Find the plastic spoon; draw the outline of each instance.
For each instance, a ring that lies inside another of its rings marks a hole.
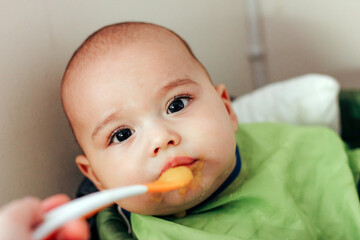
[[[182,166],[174,168],[171,168],[167,170],[160,176],[158,180],[148,184],[139,185],[135,185],[124,187],[110,189],[90,194],[80,198],[78,198],[66,204],[62,205],[47,213],[44,218],[44,222],[33,232],[33,240],[41,240],[49,235],[65,223],[71,220],[77,219],[84,216],[89,216],[99,211],[104,207],[118,200],[129,197],[149,193],[158,193],[171,191],[185,186],[190,183],[193,178],[193,174],[189,168]]]

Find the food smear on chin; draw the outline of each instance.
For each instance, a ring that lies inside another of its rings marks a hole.
[[[163,194],[161,193],[152,193],[150,197],[150,200],[154,202],[158,203],[162,202],[163,198]]]
[[[193,178],[191,182],[187,185],[183,187],[178,189],[178,193],[182,196],[185,197],[188,190],[188,189],[195,190],[201,185],[202,181],[202,171],[204,164],[204,162],[202,161],[198,161],[189,167],[193,174]]]

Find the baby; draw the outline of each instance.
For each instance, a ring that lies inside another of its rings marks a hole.
[[[101,239],[206,239],[280,239],[356,238],[360,237],[360,210],[355,185],[358,180],[358,172],[348,167],[360,165],[360,154],[352,151],[350,159],[341,141],[331,131],[321,128],[304,128],[274,124],[257,124],[238,126],[226,88],[221,84],[214,86],[205,68],[196,58],[185,41],[173,32],[163,27],[147,23],[127,22],[104,27],[89,37],[77,50],[67,66],[62,83],[62,98],[64,108],[78,142],[84,153],[75,159],[81,172],[92,181],[99,190],[155,181],[168,167],[187,166],[193,171],[195,178],[187,188],[162,194],[149,194],[117,201],[117,208],[112,207],[100,212],[97,220]]]

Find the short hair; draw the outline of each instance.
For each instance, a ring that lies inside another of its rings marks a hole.
[[[78,58],[83,61],[90,60],[94,58],[99,54],[104,54],[108,51],[110,46],[119,44],[124,43],[128,41],[134,41],[137,39],[145,38],[149,36],[149,32],[155,29],[157,30],[156,35],[158,37],[162,35],[165,37],[174,36],[184,45],[190,55],[201,67],[205,72],[210,80],[211,81],[210,76],[206,69],[202,64],[196,57],[188,43],[181,37],[176,33],[169,29],[162,26],[150,23],[140,22],[123,22],[119,23],[108,25],[99,29],[89,36],[77,49],[73,54],[68,63],[65,69],[61,85],[63,86],[67,78],[67,76],[71,71],[76,63]],[[143,31],[146,34],[142,34]]]

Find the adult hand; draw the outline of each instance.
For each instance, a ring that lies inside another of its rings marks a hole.
[[[22,239],[27,240],[31,240],[34,229],[43,219],[46,212],[56,207],[69,201],[71,199],[62,193],[48,198],[43,201],[33,197],[27,197],[23,199],[16,200],[4,206],[0,210],[0,239],[5,240]],[[79,240],[88,239],[90,235],[88,226],[85,219],[79,219],[67,223],[51,235],[48,239]]]

